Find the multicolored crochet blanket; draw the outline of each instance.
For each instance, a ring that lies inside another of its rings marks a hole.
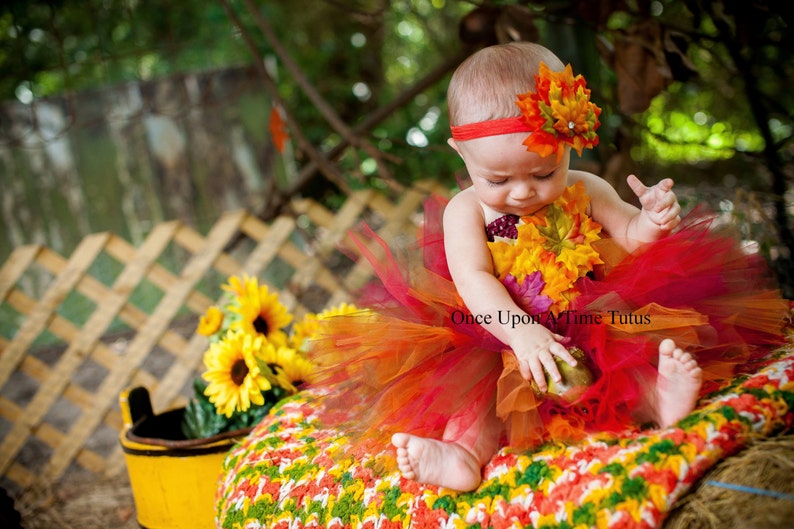
[[[742,449],[754,438],[773,436],[794,424],[794,337],[789,336],[789,345],[779,350],[768,365],[751,376],[736,377],[729,385],[701,400],[697,409],[673,428],[629,431],[621,435],[594,435],[577,445],[547,444],[532,452],[517,452],[508,448],[501,449],[484,469],[484,480],[477,490],[464,494],[403,479],[393,467],[393,452],[345,454],[345,436],[322,427],[322,398],[305,391],[280,403],[254,431],[231,451],[225,462],[216,504],[217,526],[230,529],[356,528],[519,527],[554,528],[659,528],[670,509],[711,466]]]

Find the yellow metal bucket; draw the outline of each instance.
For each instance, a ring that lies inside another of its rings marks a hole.
[[[148,391],[144,388],[138,387],[120,394],[120,403],[125,427],[120,436],[134,498],[138,524],[145,529],[214,529],[214,501],[223,460],[235,441],[246,434],[250,430],[241,430],[203,439],[185,440],[180,427],[185,408],[178,408],[154,416]]]

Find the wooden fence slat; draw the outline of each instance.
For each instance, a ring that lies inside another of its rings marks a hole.
[[[97,405],[94,414],[83,414],[70,430],[69,434],[55,452],[45,468],[43,475],[48,479],[55,480],[59,479],[88,437],[94,430],[126,384],[132,371],[142,362],[146,355],[166,331],[175,314],[188,298],[192,289],[214,262],[237,231],[244,217],[244,211],[223,215],[208,234],[205,247],[189,259],[178,280],[166,293],[152,314],[127,348],[126,362],[120,363],[109,373],[100,386],[96,394]]]
[[[330,292],[343,286],[339,284],[339,279],[331,274],[325,266],[323,262],[318,260],[311,277],[306,272],[306,268],[305,264],[307,260],[305,252],[292,244],[287,244],[282,249],[280,256],[296,269],[296,273],[303,272],[300,276],[295,278],[291,284],[292,287],[303,292],[310,284],[318,285]]]
[[[176,281],[176,276],[158,263],[153,263],[145,278],[154,285],[164,291]],[[127,262],[133,259],[137,252],[134,246],[118,238],[114,238],[105,249],[108,254],[116,258],[121,262]],[[206,306],[209,306],[210,301],[204,296],[200,292],[194,291],[191,295],[187,303],[187,307],[196,312],[202,312]],[[180,223],[178,233],[182,233],[190,229]],[[138,325],[131,324],[134,328]],[[173,241],[177,241],[176,235]]]
[[[295,219],[290,217],[282,216],[275,219],[266,234],[266,236],[261,238],[245,263],[242,271],[250,276],[254,276],[264,270],[267,266],[275,257],[280,249],[289,238],[295,227]],[[261,225],[265,224],[253,217],[249,217],[244,225],[245,230],[252,235],[251,226],[258,222]]]
[[[394,237],[405,225],[408,216],[418,208],[421,203],[424,196],[413,189],[409,189],[403,196],[396,211],[400,213],[399,215],[394,214],[387,218],[386,224],[378,231],[378,235],[386,241],[391,241]],[[372,272],[372,267],[366,259],[360,259],[343,281],[344,287],[349,291],[355,291],[361,288],[371,276]],[[377,256],[382,255],[382,249],[373,247],[369,249]],[[382,205],[379,209],[384,209]]]
[[[19,464],[12,464],[5,473],[5,476],[11,480],[24,486],[29,486],[35,481],[36,476],[26,468]]]
[[[54,314],[47,327],[51,333],[61,339],[66,343],[70,343],[78,334],[79,330],[75,325],[58,314]],[[131,328],[136,329],[143,325],[147,317],[145,312],[129,304],[125,304],[119,314],[121,320],[130,325]],[[18,291],[14,291],[7,300],[8,305],[23,313],[29,313],[35,305],[35,300]],[[92,358],[105,367],[112,367],[116,361],[108,362],[109,357],[115,360],[118,358],[118,354],[110,351],[103,343],[97,343],[92,354]],[[158,343],[170,351],[179,351],[185,342],[181,337],[169,330]],[[104,296],[93,295],[90,299],[97,301],[101,300]],[[86,292],[79,285],[77,291]],[[101,290],[106,293],[110,290]],[[95,279],[92,284],[97,284]]]
[[[0,417],[1,417],[11,422],[17,421],[21,413],[21,410],[17,404],[11,400],[7,398],[0,396]]]
[[[206,243],[205,239],[197,232],[186,225],[177,234],[175,238],[175,242],[192,254],[199,253]],[[226,275],[231,275],[235,273],[235,270],[239,270],[240,264],[232,257],[225,253],[221,253],[218,257],[213,265],[215,269]],[[243,211],[237,211],[226,214],[235,214],[244,216],[248,215]]]
[[[316,243],[312,247],[315,253],[308,258],[304,264],[295,271],[292,281],[298,288],[305,289],[317,275],[317,271],[322,265],[322,259],[326,257],[330,251],[337,247],[339,241],[345,237],[347,231],[361,218],[361,214],[368,205],[374,193],[371,189],[354,193],[345,203],[326,231],[320,235]]]
[[[71,322],[59,315],[55,314],[46,328],[55,335],[68,343],[79,331],[77,327]],[[36,301],[20,291],[14,290],[6,301],[9,306],[24,314],[32,311],[36,304]],[[104,344],[98,343],[95,347],[92,356],[92,358],[105,367],[109,368],[114,365],[118,358],[118,354],[109,350]],[[146,314],[138,309],[135,309],[140,316],[138,325],[128,317],[122,317],[124,321],[133,323],[132,328],[138,328],[146,320]],[[125,311],[128,307],[120,313],[124,316]],[[108,360],[113,358],[113,362]]]
[[[11,254],[0,270],[0,301],[5,300],[8,294],[18,280],[30,266],[34,261],[41,248],[41,245],[27,245],[15,249]]]
[[[83,276],[77,284],[76,290],[97,304],[101,304],[104,299],[111,294],[111,289],[93,277]],[[125,303],[118,314],[120,320],[134,329],[141,327],[148,317],[146,313],[132,304]],[[51,251],[43,251],[38,263],[55,275],[65,266],[65,259]],[[184,340],[169,329],[161,339],[160,344],[170,351],[177,353],[184,345]],[[191,293],[187,304],[189,308],[193,308],[195,312],[201,312],[210,305],[210,301],[203,295],[195,291]],[[160,284],[163,291],[167,290],[169,285],[173,285],[177,278],[158,264],[153,263],[150,271],[153,275],[156,271],[170,279],[163,280]],[[119,244],[112,242],[118,237],[111,237],[106,246],[105,251],[111,247],[118,248]],[[137,253],[134,249],[125,261],[134,260]],[[70,338],[51,329],[68,343]],[[182,230],[183,226],[178,223],[175,228]],[[151,274],[147,274],[147,279],[151,277]]]
[[[39,303],[33,309],[8,346],[3,353],[3,361],[0,365],[0,388],[4,385],[26,351],[45,326],[60,303],[74,287],[92,263],[110,236],[107,232],[88,236],[82,240],[65,267],[46,292]],[[0,475],[7,466],[7,458],[5,452],[0,448]]]
[[[51,406],[64,391],[70,379],[71,375],[99,341],[150,266],[157,258],[172,238],[178,226],[176,222],[157,225],[141,247],[136,258],[130,261],[115,281],[112,289],[106,294],[80,332],[72,339],[67,341],[69,345],[47,377],[42,383],[20,420],[16,422],[2,444],[2,453],[9,459],[14,457],[21,448],[33,429],[38,427]]]
[[[333,222],[334,216],[333,212],[332,212],[320,204],[310,199],[302,199],[293,201],[293,208],[296,213],[307,216],[315,225],[322,226],[328,226]]]
[[[57,308],[93,262],[109,238],[109,234],[104,233],[86,237],[77,248],[65,267],[30,313],[3,354],[3,361],[0,365],[0,388],[4,385],[18,365],[31,344],[48,323]],[[4,473],[26,439],[29,426],[23,423],[16,423],[11,433],[5,437],[0,445],[0,474]]]

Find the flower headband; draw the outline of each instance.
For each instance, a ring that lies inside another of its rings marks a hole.
[[[561,72],[552,72],[545,63],[540,62],[539,72],[535,77],[535,91],[517,95],[516,103],[522,112],[521,116],[486,121],[451,127],[452,136],[457,142],[489,136],[520,132],[530,133],[523,143],[528,149],[544,157],[556,152],[558,161],[563,157],[565,145],[570,145],[581,156],[583,148],[592,148],[598,144],[598,137],[596,131],[600,124],[598,118],[602,110],[590,101],[590,92],[582,75],[573,76],[570,64]]]

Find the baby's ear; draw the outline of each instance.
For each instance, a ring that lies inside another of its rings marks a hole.
[[[460,156],[461,152],[459,146],[458,146],[456,141],[452,138],[448,138],[447,142],[449,146],[453,148]]]

